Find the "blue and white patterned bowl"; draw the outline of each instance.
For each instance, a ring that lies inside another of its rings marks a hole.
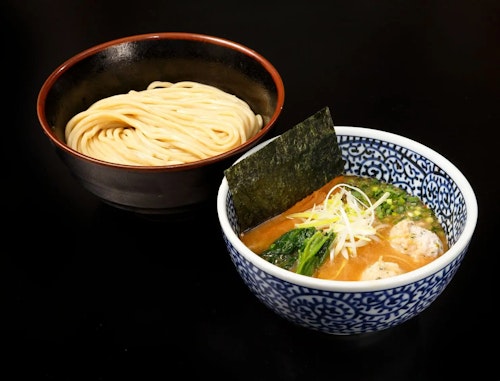
[[[434,210],[444,227],[450,247],[448,251],[427,265],[408,273],[380,280],[360,281],[336,281],[313,278],[288,271],[271,264],[248,249],[239,238],[239,228],[226,178],[221,182],[217,199],[217,209],[223,237],[232,261],[244,282],[259,300],[278,315],[293,323],[313,330],[336,335],[349,335],[381,331],[403,323],[417,315],[431,304],[442,292],[456,273],[466,253],[474,232],[478,216],[477,201],[473,190],[465,177],[451,162],[435,151],[413,140],[387,132],[359,127],[340,126],[335,128],[342,155],[346,161],[345,174],[375,177],[397,185],[418,196]],[[269,140],[248,151],[240,160],[252,154],[267,144]]]

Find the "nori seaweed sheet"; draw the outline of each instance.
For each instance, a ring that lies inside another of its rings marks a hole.
[[[337,176],[343,173],[345,162],[342,158],[329,108],[325,107],[305,120],[282,134],[258,151],[223,171],[226,177],[241,231],[243,232],[281,213]]]

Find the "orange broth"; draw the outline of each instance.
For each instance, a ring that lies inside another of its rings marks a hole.
[[[357,248],[357,254],[346,259],[343,255],[339,254],[331,261],[328,257],[313,276],[318,278],[336,280],[354,281],[359,280],[364,270],[381,258],[386,262],[397,263],[403,272],[408,272],[416,269],[434,260],[433,257],[422,257],[415,259],[408,255],[395,250],[390,244],[387,236],[393,225],[388,223],[387,227],[382,228],[378,231],[380,240],[373,240],[370,244]],[[345,176],[338,176],[310,195],[301,200],[284,212],[241,234],[240,238],[245,245],[258,255],[265,250],[277,239],[285,233],[295,227],[297,220],[286,218],[290,214],[308,210],[316,204],[323,202],[329,190],[336,184],[345,182]],[[448,248],[444,232],[437,232],[442,244],[445,252]]]

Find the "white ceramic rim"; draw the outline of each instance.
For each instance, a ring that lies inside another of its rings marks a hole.
[[[385,141],[409,148],[414,151],[438,164],[453,180],[461,191],[463,195],[467,210],[467,219],[462,233],[454,245],[440,257],[422,267],[407,273],[385,279],[361,281],[343,281],[319,279],[294,273],[274,265],[259,256],[246,247],[232,229],[226,211],[226,199],[229,189],[226,177],[221,181],[217,197],[217,211],[222,231],[237,251],[250,262],[265,272],[290,283],[322,290],[349,292],[373,291],[403,286],[427,277],[441,270],[458,257],[461,252],[467,248],[473,235],[477,221],[478,213],[477,200],[474,192],[469,182],[454,164],[437,152],[422,144],[408,138],[389,132],[362,127],[348,126],[335,126],[336,135],[360,136]],[[236,162],[241,160],[260,149],[277,137],[262,142],[245,153]]]

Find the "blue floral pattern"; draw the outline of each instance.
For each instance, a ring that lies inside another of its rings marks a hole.
[[[429,306],[449,283],[460,265],[467,249],[441,270],[425,278],[404,286],[379,291],[342,293],[305,287],[293,284],[262,271],[240,254],[224,235],[224,239],[233,263],[244,282],[260,301],[279,315],[293,323],[321,332],[343,335],[380,331],[400,324],[415,316]],[[433,209],[445,228],[450,246],[458,239],[464,228],[466,217],[465,200],[458,187],[447,173],[442,170],[438,164],[419,154],[401,146],[371,138],[355,136],[337,135],[343,157],[346,161],[345,173],[349,174],[374,177],[394,184],[419,197]],[[228,194],[226,202],[230,224],[235,232],[240,233],[230,195]]]

